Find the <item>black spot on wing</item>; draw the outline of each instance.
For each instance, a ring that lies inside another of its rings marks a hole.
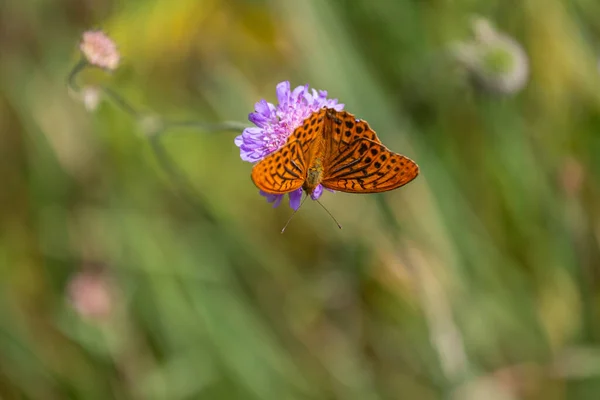
[[[369,147],[366,143],[362,142],[358,150],[359,154],[362,155],[367,152],[367,151]]]

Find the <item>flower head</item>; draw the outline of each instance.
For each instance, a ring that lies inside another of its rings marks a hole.
[[[277,106],[263,99],[255,104],[255,111],[249,114],[249,119],[255,126],[244,129],[243,134],[235,138],[235,144],[239,147],[242,160],[250,162],[255,162],[259,161],[269,154],[281,148],[286,142],[288,137],[313,113],[324,107],[329,107],[341,111],[345,105],[338,103],[337,99],[328,99],[326,91],[309,90],[309,85],[299,86],[292,90],[288,81],[277,84],[276,91],[278,102]],[[299,208],[302,195],[302,188],[289,193],[290,206],[295,209]],[[276,208],[281,202],[283,195],[268,194],[261,191],[261,195],[265,196]],[[322,186],[319,185],[310,196],[314,199],[318,199],[322,193]]]
[[[119,63],[120,56],[115,44],[104,32],[97,30],[99,31],[88,31],[84,32],[79,47],[85,58],[89,64],[112,71],[116,69]]]
[[[475,33],[475,40],[456,44],[453,49],[454,55],[458,61],[462,63],[477,83],[486,90],[502,94],[511,94],[520,91],[527,82],[529,74],[529,63],[527,55],[521,45],[511,37],[496,31],[488,21],[482,18],[477,18],[472,25]]]

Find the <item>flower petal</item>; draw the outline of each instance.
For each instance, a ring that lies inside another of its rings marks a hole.
[[[255,112],[249,114],[249,120],[260,128],[264,128],[271,124],[277,123],[277,119],[275,113],[275,106],[267,102],[263,99],[255,104]]]
[[[276,87],[276,92],[278,101],[280,106],[284,106],[283,105],[287,106],[288,104],[290,92],[290,82],[288,81],[284,81],[279,83]]]
[[[284,197],[284,195],[273,195],[276,197],[273,202],[273,208],[275,208],[279,206],[281,202]]]
[[[268,118],[271,114],[271,108],[266,100],[262,99],[262,100],[256,103],[255,105],[255,109],[256,113],[258,113]]]
[[[273,208],[275,208],[279,206],[284,196],[285,195],[280,195],[267,193],[261,190],[260,189],[259,194],[262,196],[266,197],[266,198],[269,203],[273,203]]]
[[[308,93],[308,83],[307,85],[301,86],[296,87],[293,91],[291,95],[291,100],[292,98],[293,105],[297,105],[301,103],[301,99],[302,101],[305,97],[305,94]]]
[[[323,192],[323,187],[320,183],[314,190],[311,194],[311,198],[314,200],[315,200],[319,199]]]
[[[295,210],[296,210],[300,207],[301,203],[302,195],[303,192],[301,188],[292,192],[288,193],[289,197],[289,203],[291,208]]]
[[[251,127],[244,129],[241,136],[243,141],[245,145],[256,144],[263,144],[264,138],[264,131],[257,127]]]
[[[235,145],[238,147],[242,146],[243,142],[243,137],[242,135],[238,135],[234,140]]]
[[[268,123],[269,119],[261,114],[256,112],[252,112],[248,116],[249,121],[261,128],[266,126],[265,125]]]

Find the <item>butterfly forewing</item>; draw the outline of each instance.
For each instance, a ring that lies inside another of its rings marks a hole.
[[[348,146],[357,140],[365,138],[381,144],[381,142],[375,132],[371,129],[366,121],[357,119],[351,114],[344,111],[340,112],[333,110],[328,110],[326,116],[331,128],[325,130],[329,133],[328,147],[326,159],[331,158],[332,156],[344,151]]]
[[[284,194],[301,188],[306,178],[308,165],[311,161],[312,150],[316,141],[321,139],[323,130],[323,122],[326,110],[325,108],[307,117],[303,122],[288,138],[284,146],[267,156],[255,165],[252,171],[252,179],[257,187],[267,193],[274,194]]]
[[[324,108],[316,112],[315,112],[305,119],[302,125],[295,130],[288,140],[296,140],[300,142],[305,156],[310,163],[308,155],[314,152],[315,145],[322,140],[324,132],[324,122],[326,117],[327,109]]]

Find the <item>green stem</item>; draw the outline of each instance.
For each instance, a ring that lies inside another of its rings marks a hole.
[[[89,65],[89,64],[85,58],[81,58],[79,62],[75,65],[69,74],[67,78],[67,86],[75,92],[79,92],[81,88],[80,88],[76,82],[76,79],[79,73]]]
[[[247,124],[235,121],[227,121],[219,123],[206,123],[206,122],[190,120],[186,121],[174,121],[162,120],[162,129],[154,135],[165,135],[169,129],[178,128],[184,128],[197,129],[206,132],[239,132],[246,128]],[[101,88],[106,96],[112,100],[117,106],[132,117],[137,119],[142,116],[139,111],[134,108],[126,99],[113,90],[103,85]]]
[[[249,125],[240,122],[234,121],[226,121],[219,123],[207,123],[199,121],[164,121],[165,130],[173,128],[185,128],[198,129],[202,131],[209,132],[237,132],[242,131]]]
[[[217,220],[215,216],[202,199],[202,196],[196,191],[185,173],[180,169],[169,155],[160,140],[160,134],[164,131],[160,131],[155,135],[149,137],[150,145],[155,157],[161,168],[168,176],[175,187],[179,196],[193,206],[194,209],[200,213],[205,220],[212,224],[216,224]]]
[[[117,93],[111,89],[105,86],[100,86],[105,95],[109,98],[119,107],[125,112],[134,118],[138,118],[139,113],[127,100]]]
[[[206,132],[239,132],[246,128],[247,124],[234,121],[227,121],[219,123],[206,123],[199,121],[166,121],[159,117],[161,124],[154,133],[147,135],[152,151],[160,166],[165,172],[173,183],[180,197],[190,203],[209,222],[215,224],[217,219],[203,200],[201,194],[196,191],[185,173],[178,167],[159,139],[171,128],[184,128],[197,129]],[[115,105],[131,117],[140,122],[143,115],[120,94],[106,86],[99,86],[103,93]],[[76,81],[78,74],[84,69],[90,65],[84,57],[73,68],[67,78],[67,86],[76,92],[80,92],[81,88]]]

